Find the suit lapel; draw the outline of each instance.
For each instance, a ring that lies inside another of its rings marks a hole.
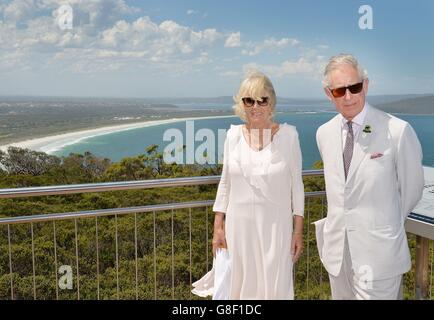
[[[339,155],[337,156],[338,157],[334,156],[332,157],[336,159],[335,166],[336,164],[336,169],[341,180],[345,182],[344,166],[343,161],[342,134],[342,125],[341,123],[342,119],[340,116],[336,116],[332,130],[332,139],[330,140],[334,141],[333,145],[333,149],[332,151],[334,155]]]
[[[367,133],[363,132],[366,125],[371,125],[374,121],[372,114],[372,107],[369,107],[363,123],[361,128],[356,142],[354,145],[353,155],[350,166],[347,178],[348,183],[359,167],[362,161],[366,156],[368,152],[368,148],[372,138],[373,133]]]

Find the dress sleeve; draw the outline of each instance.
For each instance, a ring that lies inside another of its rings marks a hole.
[[[229,152],[229,134],[230,130],[229,130],[226,137],[224,145],[223,161],[223,165],[222,172],[219,184],[213,209],[214,212],[226,213],[229,201],[230,187],[230,181],[228,164]]]
[[[292,209],[294,215],[304,216],[304,202],[305,198],[304,191],[304,186],[302,178],[302,157],[301,152],[298,135],[297,131],[295,129],[292,139],[291,143],[292,147],[291,150],[290,163],[292,183]]]

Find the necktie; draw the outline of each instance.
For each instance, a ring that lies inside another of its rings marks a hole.
[[[347,177],[352,157],[353,153],[354,141],[354,136],[352,126],[352,122],[348,120],[347,124],[348,128],[348,133],[347,133],[343,156],[344,167],[345,179],[347,179]]]

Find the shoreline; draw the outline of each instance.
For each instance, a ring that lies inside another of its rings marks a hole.
[[[48,154],[51,154],[61,149],[66,146],[78,143],[84,140],[99,136],[125,131],[141,128],[161,125],[192,120],[199,120],[212,119],[236,117],[236,115],[225,115],[223,116],[212,116],[194,117],[176,118],[160,120],[151,120],[133,123],[114,125],[91,129],[80,130],[67,133],[50,135],[42,138],[28,139],[3,145],[0,146],[0,151],[6,151],[9,146],[18,147],[24,149],[30,149],[36,151],[44,152]]]

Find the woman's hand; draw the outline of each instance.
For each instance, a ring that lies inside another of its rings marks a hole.
[[[226,240],[225,235],[225,226],[224,221],[225,215],[222,213],[217,213],[215,214],[214,227],[212,245],[213,256],[215,257],[217,249],[220,248],[227,248]]]
[[[300,257],[303,251],[303,217],[299,215],[294,215],[294,227],[291,244],[291,254],[293,257],[293,263],[296,263]]]
[[[220,230],[214,230],[214,233],[212,243],[213,256],[215,257],[217,249],[220,248],[227,248],[225,233],[223,229],[218,229]]]
[[[294,264],[298,261],[303,251],[303,235],[300,233],[294,233],[292,237],[291,246],[291,253],[293,257],[292,259]]]

